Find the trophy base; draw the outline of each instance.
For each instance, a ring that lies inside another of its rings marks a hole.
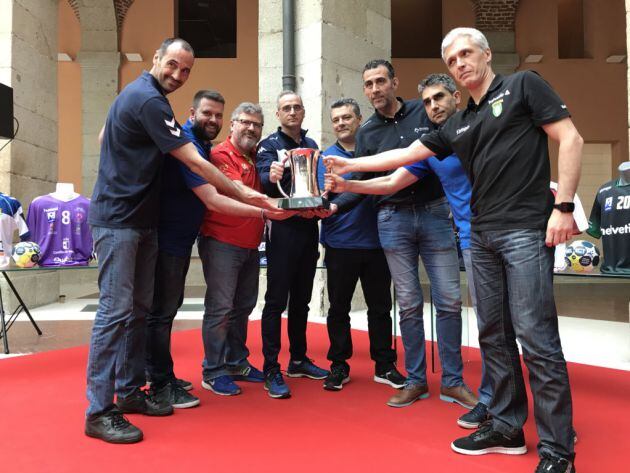
[[[293,197],[291,198],[283,198],[278,200],[278,207],[285,210],[303,210],[320,208],[327,209],[331,206],[329,202],[325,197]]]

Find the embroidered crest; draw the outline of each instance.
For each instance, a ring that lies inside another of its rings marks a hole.
[[[501,115],[502,111],[502,104],[503,100],[496,100],[492,105],[492,112],[495,117],[499,117]]]

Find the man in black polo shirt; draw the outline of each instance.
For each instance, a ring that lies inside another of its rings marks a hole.
[[[442,56],[451,74],[471,95],[467,108],[453,115],[441,128],[422,137],[407,148],[364,159],[348,161],[342,158],[326,158],[327,166],[334,166],[336,173],[390,169],[421,160],[435,154],[440,158],[456,153],[470,177],[472,185],[472,222],[471,249],[478,307],[479,341],[486,357],[486,367],[494,388],[494,395],[489,410],[493,419],[471,435],[454,441],[451,447],[458,453],[476,455],[491,453],[524,454],[526,450],[522,427],[527,417],[527,398],[516,339],[521,342],[535,407],[534,412],[540,441],[538,445],[540,461],[536,472],[574,472],[574,435],[572,427],[572,401],[567,371],[559,336],[557,316],[553,294],[553,246],[570,239],[573,226],[572,203],[579,176],[583,140],[573,125],[566,107],[550,86],[533,71],[525,71],[504,77],[493,72],[490,63],[492,54],[484,34],[472,28],[457,28],[445,36],[442,45]],[[554,200],[549,188],[550,168],[547,143],[549,137],[559,142],[558,173],[558,191]]]
[[[99,262],[99,304],[93,327],[87,371],[87,395],[89,402],[85,426],[86,435],[114,443],[132,443],[142,440],[142,432],[126,420],[122,413],[140,413],[157,416],[170,415],[173,409],[170,404],[156,402],[139,389],[145,385],[145,318],[152,304],[157,246],[156,228],[158,223],[161,171],[165,154],[170,153],[225,194],[247,202],[272,208],[268,198],[250,189],[237,186],[201,156],[185,136],[175,118],[166,96],[184,84],[190,73],[194,60],[193,50],[186,41],[172,38],[164,41],[153,57],[153,67],[123,89],[110,108],[105,126],[101,133],[102,146],[97,180],[92,197],[89,217]],[[114,392],[118,400],[114,404]]]
[[[462,328],[459,265],[449,206],[438,177],[432,173],[420,181],[391,195],[375,196],[378,213],[378,232],[396,290],[397,300],[400,310],[400,325],[405,354],[405,364],[407,379],[403,382],[395,370],[388,373],[376,373],[379,381],[402,389],[389,399],[388,406],[405,407],[420,399],[428,396],[423,312],[424,302],[418,274],[420,257],[430,279],[433,301],[437,310],[437,336],[442,369],[440,398],[452,402],[456,402],[470,409],[476,405],[477,399],[464,384],[461,351],[461,334]],[[356,140],[356,156],[366,156],[389,150],[406,147],[430,129],[431,125],[421,99],[405,101],[396,97],[398,79],[391,64],[385,60],[372,60],[364,67],[363,76],[364,92],[376,111],[360,128]],[[340,213],[350,208],[366,196],[343,194],[335,200]],[[369,179],[374,174],[363,174],[358,179]]]

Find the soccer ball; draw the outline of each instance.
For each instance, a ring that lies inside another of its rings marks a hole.
[[[600,263],[600,254],[598,248],[590,242],[582,240],[576,240],[566,247],[565,258],[568,266],[575,272],[590,272]]]
[[[39,260],[41,251],[39,245],[33,242],[20,242],[13,247],[12,256],[15,262],[18,267],[27,268],[35,266]]]

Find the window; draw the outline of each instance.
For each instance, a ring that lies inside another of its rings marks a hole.
[[[177,0],[176,5],[176,35],[189,42],[195,51],[195,56],[199,58],[236,58],[236,0]]]
[[[558,0],[557,18],[558,22],[558,59],[585,58],[584,25],[584,15],[583,0]]]
[[[441,54],[442,28],[442,0],[391,0],[392,46],[392,58],[439,58]]]

